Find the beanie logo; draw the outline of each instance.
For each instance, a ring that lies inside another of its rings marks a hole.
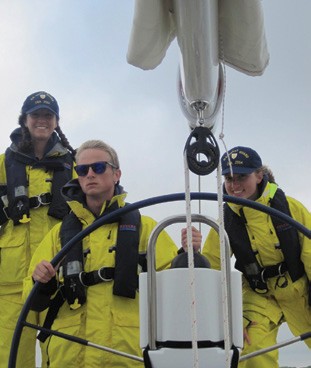
[[[236,153],[232,153],[231,155],[232,159],[236,159],[236,158],[238,154]]]
[[[42,99],[45,99],[46,97],[46,95],[44,94],[40,94],[40,98]]]

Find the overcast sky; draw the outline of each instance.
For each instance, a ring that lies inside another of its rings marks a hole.
[[[1,119],[0,152],[8,146],[10,132],[15,128],[22,103],[29,94],[39,90],[45,90],[53,95],[59,102],[61,119],[60,123],[72,146],[76,147],[88,139],[100,138],[113,146],[119,153],[123,175],[121,183],[129,193],[128,201],[132,202],[159,195],[184,191],[183,149],[189,133],[188,124],[180,109],[176,89],[176,82],[179,53],[176,40],[170,47],[161,65],[152,71],[143,71],[126,63],[126,56],[135,2],[129,0],[120,2],[103,0],[0,0],[0,103]],[[271,167],[278,182],[285,192],[303,202],[307,208],[311,210],[310,182],[311,84],[310,66],[311,62],[310,22],[311,0],[263,0],[266,33],[270,56],[270,63],[262,77],[250,77],[226,67],[226,90],[224,111],[225,139],[228,148],[238,145],[250,146],[259,152],[265,164]],[[280,350],[280,365],[310,365],[311,355],[304,344],[300,343]],[[186,212],[184,202],[154,206],[142,211],[160,220],[170,215]],[[200,179],[201,191],[217,192],[215,174]],[[202,203],[203,213],[217,218],[216,203]],[[191,191],[198,191],[198,177],[191,175]],[[282,340],[292,336],[282,327]],[[193,212],[198,212],[198,203],[193,203]],[[215,133],[217,140],[220,130],[220,123]],[[224,149],[220,143],[221,154]]]

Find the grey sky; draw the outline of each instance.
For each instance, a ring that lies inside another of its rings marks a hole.
[[[127,64],[126,56],[135,2],[129,1],[118,2],[103,0],[55,0],[51,1],[29,0],[0,0],[0,21],[0,107],[2,114],[0,144],[3,152],[9,143],[9,135],[16,126],[21,105],[27,95],[38,90],[46,90],[55,96],[60,104],[61,126],[72,145],[76,147],[86,139],[101,138],[114,146],[119,153],[123,174],[121,183],[129,193],[128,200],[132,202],[159,195],[184,191],[183,149],[189,133],[188,125],[179,107],[176,89],[176,82],[179,53],[176,41],[171,45],[161,65],[153,71],[143,71]],[[311,5],[310,0],[263,0],[267,39],[270,55],[270,63],[262,77],[250,77],[226,67],[225,124],[225,141],[229,148],[235,145],[251,146],[259,152],[265,164],[269,165],[275,174],[276,180],[288,195],[295,197],[311,209],[310,183],[311,83],[310,67],[311,63],[310,21]],[[301,343],[292,348],[284,348],[281,352],[281,363],[307,365],[310,361],[310,352]],[[169,215],[186,212],[182,202],[168,205],[159,205],[142,211],[160,220]],[[217,192],[215,174],[201,179],[201,191]],[[202,203],[202,211],[213,217],[217,217],[216,203]],[[191,175],[192,191],[198,191],[197,176]],[[214,136],[218,137],[221,125],[220,121]],[[290,334],[284,330],[281,337],[290,338]],[[199,210],[196,202],[193,206],[194,213]],[[172,235],[179,241],[176,230]],[[295,351],[298,356],[292,359]]]

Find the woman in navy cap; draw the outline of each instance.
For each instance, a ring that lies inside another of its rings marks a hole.
[[[74,150],[69,144],[59,125],[59,107],[55,98],[42,90],[32,94],[24,101],[18,122],[20,127],[14,130],[10,136],[12,143],[5,153],[0,156],[0,302],[0,367],[7,368],[13,333],[22,307],[22,299],[23,279],[27,274],[29,263],[33,253],[46,233],[67,214],[68,208],[60,193],[60,188],[73,177],[73,160]],[[30,368],[35,367],[35,356],[36,332],[26,328],[21,340],[17,363],[17,367]],[[35,313],[28,316],[34,324],[38,321]]]
[[[248,207],[229,203],[225,203],[224,208],[224,217],[225,229],[229,237],[231,249],[236,259],[235,267],[243,273],[244,348],[242,354],[243,356],[259,349],[266,348],[276,344],[278,331],[281,324],[286,321],[291,332],[297,336],[311,331],[311,241],[285,222]],[[224,177],[224,184],[226,195],[252,200],[276,209],[290,216],[308,228],[311,229],[311,214],[299,201],[285,195],[283,191],[278,187],[270,170],[264,166],[258,153],[251,148],[238,146],[223,155],[221,163]],[[265,367],[274,368],[278,367],[278,350],[273,351],[245,360],[239,364],[239,368],[261,368]],[[203,249],[203,254],[207,256],[213,268],[220,269],[220,255],[218,234],[211,229]],[[311,349],[311,339],[304,340]]]

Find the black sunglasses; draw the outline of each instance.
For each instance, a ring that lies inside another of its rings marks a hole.
[[[118,168],[117,166],[109,162],[105,161],[101,161],[99,162],[95,162],[91,164],[86,164],[76,165],[74,168],[78,176],[85,176],[88,174],[89,170],[89,168],[92,168],[93,172],[97,174],[101,174],[105,172],[108,165],[116,169]]]

